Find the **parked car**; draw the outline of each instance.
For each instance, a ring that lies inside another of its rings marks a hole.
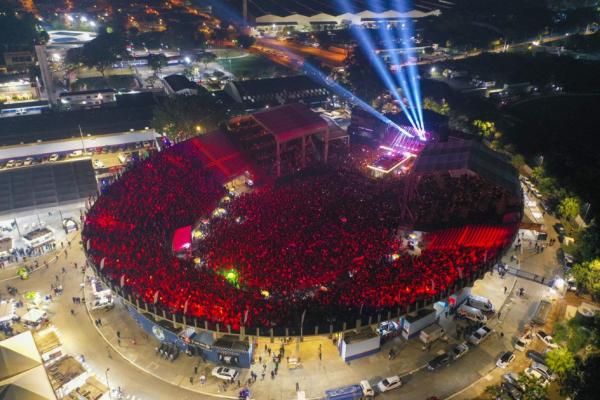
[[[73,158],[76,157],[81,157],[83,155],[83,151],[81,150],[75,150],[69,154],[69,157]]]
[[[445,366],[449,365],[452,359],[451,355],[445,352],[444,353],[434,358],[428,363],[427,368],[429,371],[433,371]]]
[[[543,373],[538,370],[531,367],[530,367],[526,369],[525,368],[524,374],[531,378],[533,378],[539,380],[541,385],[543,386],[547,386],[549,382],[548,381],[543,374]]]
[[[570,277],[566,280],[567,290],[570,291],[576,292],[577,290],[577,283],[576,278],[572,277]]]
[[[6,164],[6,168],[13,168],[15,165],[15,161],[16,160],[13,159],[9,160]]]
[[[532,362],[531,366],[530,367],[538,371],[544,375],[545,379],[551,381],[555,380],[556,377],[547,365],[543,363]]]
[[[95,159],[93,163],[94,167],[94,168],[98,169],[106,167],[105,166],[103,162],[101,160]]]
[[[519,379],[520,377],[518,373],[513,372],[509,372],[509,373],[502,375],[502,380],[516,387],[522,391],[524,391],[525,388],[519,383]]]
[[[214,367],[211,374],[215,377],[219,379],[230,381],[235,380],[239,374],[240,373],[236,370],[232,368],[224,367]]]
[[[455,360],[463,356],[469,349],[467,342],[463,342],[454,346],[450,352],[454,360]]]
[[[511,363],[513,362],[516,357],[514,353],[510,351],[506,351],[501,354],[501,355],[497,361],[496,366],[503,369],[505,368]]]
[[[569,270],[573,267],[574,261],[575,261],[574,256],[564,251],[564,249],[560,248],[556,252],[557,258],[563,268],[564,269],[568,271]]]
[[[526,332],[522,336],[517,339],[514,345],[514,348],[519,351],[525,351],[527,346],[532,342],[533,338],[533,333],[530,331]]]
[[[20,159],[18,160],[16,160],[14,166],[17,167],[23,166],[24,161]]]
[[[33,157],[27,157],[24,161],[24,165],[27,166],[28,166],[32,164],[34,160]]]
[[[557,234],[561,235],[559,236],[564,236],[566,233],[564,226],[561,223],[557,223],[553,226]]]
[[[59,160],[59,154],[55,153],[50,156],[49,161],[54,162]]]
[[[492,331],[492,329],[486,326],[484,326],[480,328],[470,336],[468,340],[470,344],[476,345],[480,344]]]
[[[532,350],[528,350],[526,353],[526,357],[532,360],[532,361],[545,364],[545,355],[542,354],[542,353]]]
[[[507,382],[503,382],[501,385],[501,388],[504,393],[508,394],[509,397],[514,400],[520,400],[523,396],[523,394],[520,389],[516,386],[512,384]]]
[[[559,346],[554,341],[553,337],[545,332],[540,330],[536,334],[537,337],[549,347],[554,348],[558,348]]]
[[[402,382],[399,376],[395,374],[395,376],[388,377],[380,381],[376,384],[376,388],[382,393],[398,388],[402,386]]]

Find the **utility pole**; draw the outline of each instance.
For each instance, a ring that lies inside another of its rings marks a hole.
[[[80,125],[78,125],[81,141],[83,149],[83,153],[86,153],[86,149],[84,141],[82,129]]]

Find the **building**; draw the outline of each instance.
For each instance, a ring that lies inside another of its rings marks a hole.
[[[375,12],[367,10],[356,13],[330,14],[324,13],[320,13],[313,15],[305,15],[296,13],[287,15],[282,15],[268,14],[257,17],[255,21],[257,30],[267,33],[273,33],[283,30],[295,30],[310,31],[339,28],[351,25],[372,25],[382,23],[391,23],[398,22],[409,19],[417,19],[421,18],[442,15],[439,9],[428,11],[413,10],[402,12],[394,10],[390,10],[379,12]]]
[[[33,65],[35,61],[33,55],[30,51],[16,51],[12,52],[3,52],[4,64],[7,67],[19,67]]]
[[[191,81],[186,77],[182,75],[173,74],[173,75],[164,76],[163,80],[166,93],[170,96],[174,95],[178,95],[189,96],[198,94],[199,88],[196,83]]]
[[[288,103],[296,103],[301,102],[313,106],[320,106],[328,100],[330,93],[328,89],[308,77],[304,75],[286,77],[250,80],[228,82],[223,91],[236,103],[241,104],[248,110],[255,110],[267,106],[282,105]]]
[[[28,77],[21,74],[14,75],[6,75],[0,76],[0,104],[14,103],[17,102],[30,101],[39,99],[39,92],[35,83],[31,81]]]
[[[62,106],[69,110],[75,110],[101,107],[107,105],[116,105],[116,90],[107,88],[105,89],[91,90],[68,92],[64,92],[59,95],[59,99]]]

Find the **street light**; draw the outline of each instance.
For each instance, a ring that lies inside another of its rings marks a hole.
[[[109,397],[109,399],[112,399],[112,395],[111,391],[108,377],[108,373],[110,370],[110,368],[106,368],[105,373],[106,381],[108,389]]]

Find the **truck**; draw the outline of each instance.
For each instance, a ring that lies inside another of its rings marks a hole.
[[[475,308],[479,309],[485,312],[493,312],[494,308],[491,302],[488,298],[481,296],[474,295],[470,295],[467,300],[468,305]]]
[[[358,384],[327,390],[325,392],[325,400],[351,400],[368,399],[373,398],[375,394],[371,386],[368,381],[363,380]]]
[[[477,322],[481,322],[485,323],[487,320],[487,318],[480,309],[475,308],[470,306],[466,304],[462,304],[457,311],[457,315],[468,319]]]
[[[444,330],[439,324],[433,324],[420,331],[419,338],[424,344],[428,344],[433,342],[440,338],[444,336]]]

